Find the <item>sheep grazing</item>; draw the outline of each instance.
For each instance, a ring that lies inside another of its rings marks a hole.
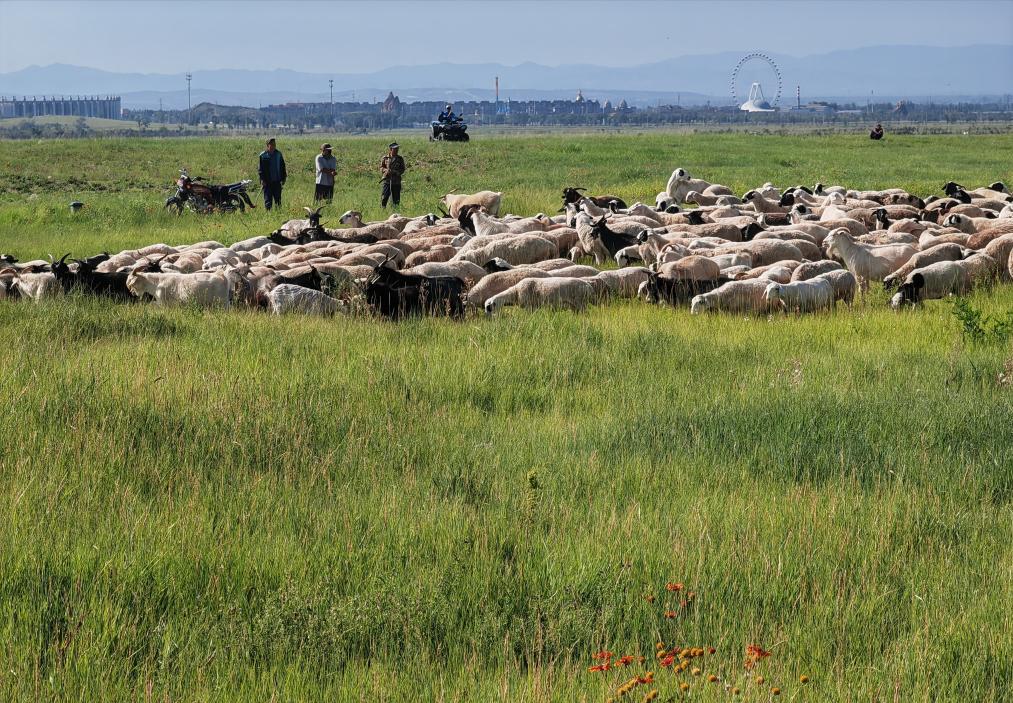
[[[884,289],[892,289],[904,281],[912,271],[943,261],[953,261],[962,259],[964,248],[954,243],[943,243],[918,252],[909,259],[900,267],[883,279]]]
[[[319,291],[290,284],[281,284],[272,289],[267,295],[269,308],[273,314],[296,313],[322,315],[332,315],[344,309],[345,303],[329,296]]]
[[[891,308],[898,309],[906,303],[914,305],[924,300],[942,298],[952,294],[962,294],[968,292],[978,283],[993,278],[996,271],[996,260],[985,254],[978,254],[964,260],[956,261],[941,261],[912,271],[904,280],[891,300]]]
[[[649,269],[641,267],[630,267],[621,269],[602,271],[593,276],[595,280],[603,282],[608,287],[608,292],[621,298],[633,298],[637,297],[640,286],[649,281],[652,273]]]
[[[482,191],[472,194],[458,194],[448,193],[440,199],[440,203],[448,209],[451,217],[457,218],[462,207],[469,205],[476,205],[489,215],[495,216],[499,214],[503,193],[491,191]]]
[[[830,309],[834,302],[834,290],[829,280],[817,277],[809,280],[786,283],[771,282],[765,290],[764,297],[768,306],[788,312],[804,313]]]
[[[770,282],[762,279],[752,279],[740,281],[731,281],[709,292],[695,296],[691,302],[691,314],[697,315],[710,311],[721,311],[741,313],[766,313],[768,306],[765,296],[766,290]]]
[[[126,285],[131,294],[139,298],[150,296],[157,305],[186,304],[193,304],[210,307],[216,306],[229,307],[232,287],[229,278],[222,272],[202,272],[191,274],[165,273],[146,273],[135,271],[128,277]]]
[[[595,287],[585,279],[549,277],[550,278],[527,278],[504,291],[486,300],[485,307],[486,314],[493,314],[509,304],[531,309],[542,307],[564,308],[578,311],[583,309],[597,298]]]
[[[851,272],[844,269],[835,269],[822,274],[816,277],[828,280],[830,282],[834,292],[834,302],[841,301],[845,302],[849,307],[852,305],[858,286],[857,278]]]

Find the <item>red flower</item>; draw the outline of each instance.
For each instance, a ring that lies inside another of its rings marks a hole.
[[[592,659],[597,660],[610,660],[613,656],[612,652],[604,650],[599,652],[592,655]]]
[[[681,591],[684,587],[684,583],[676,583],[670,582],[665,585],[666,590],[671,591]]]
[[[770,656],[770,652],[765,650],[758,645],[751,644],[746,647],[746,655],[751,658],[758,659],[764,658]]]
[[[675,658],[674,655],[668,655],[661,660],[660,663],[661,666],[666,668],[671,666],[673,663]]]
[[[607,660],[605,663],[589,667],[588,670],[590,672],[597,672],[601,671],[602,672],[610,670],[610,664]]]
[[[627,655],[620,658],[616,663],[619,666],[626,667],[634,661],[634,657],[631,655]]]
[[[672,619],[676,618],[678,614],[674,611],[670,611],[670,610],[664,613],[665,618]]]

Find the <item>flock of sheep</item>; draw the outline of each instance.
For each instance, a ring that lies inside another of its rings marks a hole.
[[[499,214],[503,193],[448,194],[441,201],[441,216],[404,217],[396,214],[383,221],[363,223],[359,212],[349,211],[340,218],[341,228],[323,228],[320,209],[307,211],[308,218],[286,222],[276,232],[227,245],[212,241],[176,246],[157,244],[112,255],[105,253],[85,259],[18,262],[12,255],[0,256],[0,298],[42,299],[76,290],[124,300],[150,299],[156,304],[243,305],[285,312],[325,314],[366,310],[392,319],[414,314],[464,315],[469,307],[492,314],[505,306],[582,308],[610,297],[637,298],[653,303],[688,304],[693,314],[714,310],[740,313],[811,312],[830,309],[840,300],[848,304],[874,280],[895,291],[892,307],[968,292],[979,284],[1013,277],[1013,196],[1002,182],[971,190],[953,182],[944,185],[941,195],[922,198],[897,188],[864,192],[820,184],[779,189],[769,182],[738,197],[727,187],[691,177],[684,169],[676,169],[652,206],[611,195],[585,195],[582,188],[565,188],[559,214],[528,217]],[[600,265],[615,262],[619,268],[602,270]],[[592,258],[597,266],[577,263]]]

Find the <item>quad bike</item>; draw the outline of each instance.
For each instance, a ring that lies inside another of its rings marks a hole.
[[[451,122],[445,122],[435,121],[431,122],[432,134],[429,141],[457,141],[466,142],[470,140],[467,130],[467,125],[459,118]]]
[[[167,211],[180,215],[185,208],[199,214],[208,214],[215,211],[224,212],[245,211],[246,205],[255,208],[247,192],[247,186],[253,181],[245,180],[235,183],[223,185],[206,184],[201,177],[190,177],[186,169],[182,169],[176,183],[177,190],[175,195],[167,199],[164,206]]]

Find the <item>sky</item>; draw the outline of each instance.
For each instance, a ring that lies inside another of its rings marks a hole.
[[[684,55],[758,49],[797,56],[882,44],[961,46],[976,44],[1013,44],[1013,0],[895,0],[769,1],[615,2],[588,0],[497,1],[493,0],[333,2],[232,0],[0,1],[0,74],[33,65],[63,63],[122,72],[159,73],[230,68],[320,70],[359,73],[400,65],[435,62],[516,64],[527,61],[548,65],[587,63],[610,66],[630,66]]]

